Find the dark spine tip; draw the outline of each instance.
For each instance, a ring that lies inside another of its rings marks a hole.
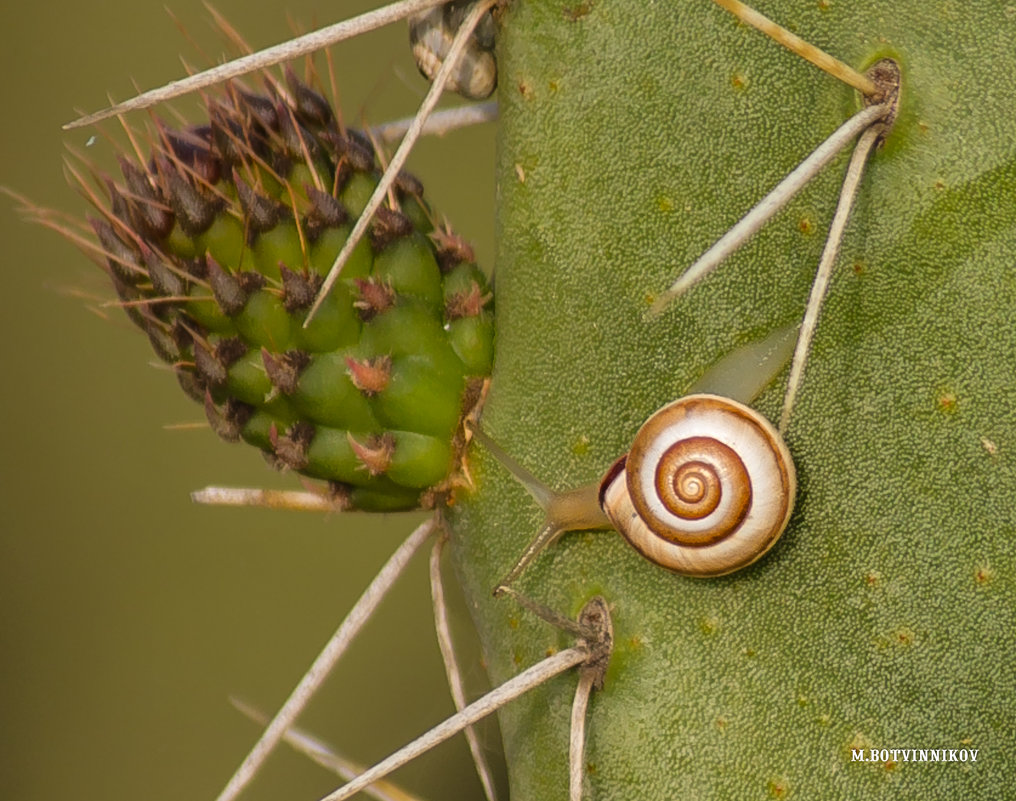
[[[303,309],[309,308],[316,298],[318,290],[323,282],[322,277],[316,273],[312,274],[301,273],[292,270],[280,262],[279,267],[283,285],[283,306],[290,314]]]
[[[476,259],[474,251],[467,241],[458,235],[447,229],[440,229],[433,232],[430,236],[435,246],[436,257],[440,268],[443,274],[449,272],[460,263],[474,263]]]
[[[302,421],[293,424],[285,435],[276,435],[272,443],[275,455],[283,464],[292,469],[297,471],[305,469],[309,463],[308,452],[316,432],[312,424]]]
[[[362,320],[367,321],[389,309],[394,305],[396,297],[394,289],[389,285],[376,277],[354,279],[358,292],[353,304],[357,310]]]
[[[325,135],[325,140],[334,148],[336,160],[347,163],[352,169],[358,172],[371,172],[375,166],[375,153],[370,141],[357,131],[348,129],[345,136],[332,132]]]
[[[305,351],[292,350],[282,354],[273,354],[266,349],[262,348],[262,359],[267,375],[273,386],[285,395],[289,395],[296,391],[301,372],[309,365],[311,358]]]
[[[459,319],[479,316],[485,306],[492,299],[492,294],[488,293],[484,294],[476,282],[472,282],[468,291],[452,294],[447,300],[445,306],[445,317],[448,322]]]
[[[203,382],[195,372],[188,367],[177,365],[174,370],[179,384],[184,393],[193,400],[199,403],[204,403],[207,388]]]
[[[235,316],[241,312],[247,302],[248,294],[237,277],[230,274],[223,269],[214,258],[209,255],[206,259],[208,280],[214,297],[224,314],[230,317]]]
[[[221,206],[218,199],[205,197],[199,189],[168,160],[163,159],[159,160],[159,171],[164,180],[169,197],[170,204],[182,229],[189,235],[196,236],[209,228]]]
[[[270,230],[275,227],[287,212],[286,207],[274,200],[260,193],[245,182],[236,169],[231,172],[241,206],[245,214],[247,227],[250,234],[257,234]]]
[[[143,244],[142,249],[142,257],[146,266],[154,290],[157,295],[164,297],[177,297],[182,295],[185,290],[184,282],[174,271],[161,253]]]
[[[401,194],[416,197],[422,197],[424,191],[424,187],[421,181],[414,175],[406,171],[400,171],[397,175],[394,184],[396,188]]]
[[[375,251],[380,252],[397,239],[411,234],[413,230],[412,221],[403,213],[382,205],[377,209],[372,223],[370,237]]]
[[[216,353],[202,340],[195,340],[193,348],[195,367],[198,374],[207,386],[213,388],[220,388],[226,383],[228,376],[228,367],[220,361]]]
[[[323,128],[328,127],[334,119],[334,115],[331,105],[325,97],[311,88],[297,77],[294,71],[287,65],[285,69],[285,80],[292,94],[296,115],[305,123]]]
[[[229,337],[220,340],[215,346],[214,352],[217,361],[223,365],[228,369],[247,353],[248,347],[240,337]]]
[[[122,282],[129,285],[134,285],[147,278],[147,271],[140,265],[140,253],[137,248],[124,242],[110,223],[104,220],[90,217],[88,221],[96,235],[105,253],[111,273]]]
[[[316,239],[322,231],[328,228],[336,228],[346,223],[349,219],[349,213],[338,199],[331,194],[306,184],[304,188],[311,203],[311,207],[306,216],[305,230],[312,239]]]
[[[206,391],[204,398],[204,408],[208,422],[214,433],[227,442],[234,442],[239,441],[243,426],[236,417],[236,412],[230,408],[228,403],[222,408],[215,405],[210,392]]]

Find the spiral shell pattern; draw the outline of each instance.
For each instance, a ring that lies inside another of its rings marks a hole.
[[[673,571],[692,576],[713,576],[727,574],[754,562],[770,549],[785,529],[793,507],[796,484],[794,465],[783,441],[772,425],[755,411],[735,401],[712,395],[690,395],[660,409],[641,427],[629,451],[604,478],[600,489],[601,506],[616,527],[643,556]]]

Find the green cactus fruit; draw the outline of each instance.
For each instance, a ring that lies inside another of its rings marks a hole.
[[[308,313],[329,270],[378,181],[377,155],[368,138],[341,125],[326,99],[287,71],[287,91],[269,81],[267,94],[253,94],[234,85],[208,104],[208,123],[173,131],[159,125],[148,164],[120,157],[122,181],[105,180],[109,198],[91,222],[115,288],[131,320],[147,333],[158,356],[173,366],[185,391],[204,406],[211,428],[227,441],[243,440],[263,450],[274,465],[329,482],[334,498],[347,508],[394,511],[439,503],[462,479],[463,421],[480,403],[493,354],[492,293],[468,246],[450,231],[434,226],[418,180],[403,173],[396,181],[397,206],[382,206],[367,237],[356,246],[335,287],[308,324]]]

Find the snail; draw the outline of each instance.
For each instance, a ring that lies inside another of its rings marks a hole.
[[[458,29],[473,3],[456,0],[409,17],[410,42],[415,61],[421,73],[429,80],[433,81],[447,54]],[[492,94],[497,84],[497,67],[494,55],[495,23],[489,11],[471,35],[457,69],[449,80],[448,87],[468,99],[481,100]]]
[[[629,453],[617,460],[599,483],[599,505],[615,528],[647,559],[675,572],[691,576],[716,576],[733,572],[756,561],[770,549],[784,531],[793,508],[796,485],[794,465],[785,443],[773,426],[757,412],[733,400],[714,395],[700,394],[684,397],[660,409],[645,422],[633,440]]]
[[[597,482],[566,492],[553,492],[509,456],[479,428],[473,434],[531,494],[546,514],[543,528],[495,590],[495,596],[504,593],[535,557],[567,530],[615,529],[646,559],[673,572],[692,577],[725,576],[755,562],[771,549],[788,525],[796,493],[796,472],[790,453],[777,429],[763,416],[740,401],[710,392],[696,391],[658,409],[638,430],[627,453],[618,458]],[[785,329],[760,344],[741,349],[721,360],[695,387],[714,386],[744,397],[753,397],[786,361],[775,354],[792,344]],[[746,362],[758,361],[766,367],[749,379],[750,390],[730,384]]]

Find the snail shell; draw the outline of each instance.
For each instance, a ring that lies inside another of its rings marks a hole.
[[[471,9],[473,3],[462,0],[455,0],[409,17],[410,41],[414,58],[420,71],[431,82],[441,67],[459,27]],[[471,35],[457,69],[446,87],[469,99],[480,100],[492,94],[497,84],[497,68],[494,54],[495,26],[492,15],[488,12]]]
[[[600,505],[615,527],[646,558],[673,571],[690,576],[717,576],[732,572],[756,561],[772,547],[784,530],[792,512],[796,487],[796,476],[791,456],[776,429],[755,411],[729,398],[703,394],[686,396],[658,410],[639,430],[627,455],[620,458],[605,476],[600,485]]]

